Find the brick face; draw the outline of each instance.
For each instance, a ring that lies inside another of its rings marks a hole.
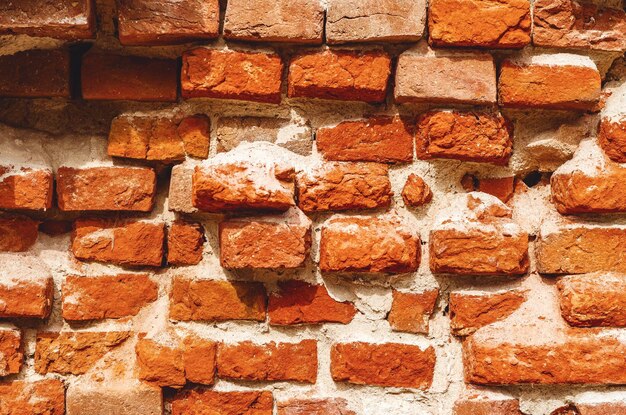
[[[0,413],[4,413],[12,415],[33,414],[63,415],[65,412],[65,391],[63,382],[57,379],[45,379],[35,381],[17,380],[6,382],[0,382],[0,394],[3,398],[0,402]],[[20,412],[15,412],[18,407]]]
[[[0,256],[0,278],[0,318],[48,318],[52,307],[54,284],[49,272],[41,262],[33,258],[17,256],[16,254],[5,254]]]
[[[168,264],[177,265],[195,265],[202,261],[204,241],[205,243],[204,229],[200,223],[194,223],[180,220],[173,223],[168,230],[167,241],[167,258]]]
[[[449,306],[452,332],[457,335],[465,336],[474,332],[484,326],[503,319],[507,317],[520,307],[526,298],[525,292],[515,291],[508,291],[500,293],[492,293],[451,292],[449,299]]]
[[[221,414],[233,415],[237,414],[254,415],[272,415],[273,411],[273,397],[271,392],[265,391],[227,392],[221,392],[205,389],[198,389],[183,392],[175,396],[172,402],[172,415],[182,415],[202,411],[209,407]]]
[[[10,328],[2,328],[0,331],[0,376],[5,376],[19,373],[23,360],[21,331]]]
[[[83,383],[72,384],[68,387],[66,415],[104,415],[112,413],[119,415],[161,415],[163,410],[162,389],[137,382],[129,384],[105,385],[99,384],[95,386]]]
[[[32,247],[37,240],[38,234],[38,223],[30,218],[21,216],[0,216],[0,252],[21,252],[26,251]]]
[[[46,169],[17,168],[10,166],[0,166],[0,208],[5,209],[44,210],[52,207],[53,185],[53,179],[52,172]]]
[[[70,98],[70,58],[68,50],[31,50],[8,55],[0,56],[0,96],[28,98],[43,97]]]
[[[0,33],[25,34],[31,36],[49,37],[70,40],[89,39],[94,37],[95,31],[95,7],[92,1],[88,0],[69,1],[49,0],[22,0],[18,2],[6,2],[0,5]]]
[[[429,328],[429,320],[434,310],[438,295],[438,290],[428,290],[421,293],[409,293],[393,290],[393,300],[390,312],[387,318],[393,330],[404,332],[415,333],[428,334]]]

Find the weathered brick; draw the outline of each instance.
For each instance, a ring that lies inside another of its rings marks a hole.
[[[0,318],[47,318],[50,314],[53,298],[54,284],[49,271],[35,258],[21,256],[16,254],[0,254]]]
[[[272,392],[268,391],[219,392],[207,389],[191,389],[178,394],[173,398],[172,405],[172,415],[185,415],[196,412],[201,413],[209,408],[217,414],[222,415],[273,415],[273,399]]]
[[[34,49],[13,54],[0,56],[0,96],[26,98],[47,97],[70,98],[70,59],[68,50],[44,50]]]
[[[512,197],[515,191],[516,181],[514,176],[504,177],[484,177],[480,178],[473,175],[468,174],[463,177],[461,182],[463,186],[468,192],[477,191],[489,194],[498,198],[504,203],[507,203]]]
[[[499,102],[503,107],[522,108],[535,108],[569,110],[593,110],[599,102],[601,89],[601,80],[600,75],[594,64],[589,60],[582,63],[578,59],[574,59],[569,63],[558,63],[558,58],[555,57],[553,62],[545,58],[546,63],[518,62],[510,60],[504,61],[500,67],[500,71],[498,88],[499,94]]]
[[[36,243],[38,236],[38,222],[24,216],[7,216],[0,215],[0,252],[23,252],[28,250]]]
[[[361,101],[375,103],[385,101],[388,82],[391,71],[391,59],[386,53],[378,51],[366,52],[325,50],[321,52],[311,52],[298,55],[291,60],[288,79],[288,97],[317,98],[334,100]]]
[[[52,172],[47,169],[31,168],[27,167],[17,168],[8,164],[8,166],[0,166],[0,209],[46,210],[52,207],[53,183],[53,179]]]
[[[206,158],[208,154],[210,137],[209,138],[210,123],[209,118],[204,115],[198,115],[186,117],[181,120],[165,117],[142,117],[122,115],[113,119],[109,135],[108,148],[108,154],[111,156],[169,162],[184,160],[186,155],[199,158]]]
[[[521,275],[529,270],[528,245],[528,234],[511,220],[512,211],[495,197],[481,193],[470,193],[459,197],[457,204],[453,204],[450,209],[441,213],[430,234],[430,270],[435,273],[447,273],[463,275]]]
[[[409,226],[401,222],[400,218],[392,216],[371,217],[367,216],[337,217],[324,223],[321,234],[319,266],[322,272],[357,272],[380,273],[403,273],[417,271],[420,262],[421,248],[419,235]]]
[[[166,386],[176,388],[180,388],[184,386],[186,382],[185,373],[185,367],[183,357],[183,350],[177,345],[172,346],[160,343],[151,339],[144,338],[140,338],[137,343],[135,349],[137,357],[138,377],[142,380],[153,384],[162,387]]]
[[[392,329],[396,331],[414,333],[428,334],[429,328],[429,320],[434,310],[439,292],[437,289],[424,291],[420,293],[410,293],[393,290],[393,299],[392,306],[387,318]]]
[[[35,356],[35,369],[37,373],[44,374],[48,373],[71,374],[77,375],[86,373],[90,369],[101,359],[111,351],[126,341],[130,337],[130,332],[113,332],[41,332],[37,333]]]
[[[387,0],[383,1],[371,0],[331,0],[328,4],[326,23],[326,41],[330,44],[336,44],[354,42],[410,42],[419,40],[424,31],[426,16],[426,1],[398,0]]]
[[[230,151],[243,142],[253,142],[262,141],[274,143],[279,146],[301,155],[310,155],[312,151],[313,137],[311,128],[308,122],[303,122],[295,123],[288,119],[252,117],[227,117],[229,118],[219,118],[217,128],[217,148],[218,152]]]
[[[347,324],[353,319],[357,311],[353,304],[349,302],[340,302],[332,298],[324,285],[313,285],[299,280],[290,280],[278,282],[279,290],[270,296],[268,305],[269,323],[275,325],[311,324],[330,323],[340,323]]]
[[[449,104],[487,105],[496,103],[496,72],[493,57],[489,54],[466,52],[452,52],[446,53],[429,51],[425,53],[409,51],[401,54],[398,60],[395,82],[395,100],[400,103],[424,103]]]
[[[612,160],[619,163],[626,163],[626,122],[618,121],[613,120],[607,117],[603,117],[600,123],[598,135],[597,139],[599,144],[606,155]]]
[[[7,325],[0,325],[0,376],[5,376],[19,373],[23,362],[24,358],[21,342],[21,332],[13,326]]]
[[[433,111],[421,115],[417,120],[416,150],[417,156],[422,159],[439,158],[455,159],[464,161],[485,162],[501,165],[507,165],[512,152],[513,143],[511,137],[512,127],[500,114],[448,111]]]
[[[74,321],[106,319],[113,319],[136,315],[143,307],[157,299],[158,293],[158,288],[155,282],[151,280],[147,274],[120,274],[89,277],[77,276],[67,276],[62,289],[63,300],[62,305],[62,314],[64,319]]]
[[[622,9],[612,8],[605,8],[589,2],[579,2],[575,0],[539,0],[534,2],[534,17],[533,42],[536,46],[562,48],[578,48],[607,51],[616,51],[623,52],[626,48],[626,15]]]
[[[453,410],[453,415],[523,415],[520,409],[518,400],[513,398],[507,399],[502,398],[498,399],[490,399],[486,397],[478,396],[459,399],[455,402]]]
[[[596,402],[594,403],[577,403],[576,407],[580,414],[581,415],[616,415],[626,411],[626,403],[622,402]]]
[[[219,224],[220,262],[223,267],[230,269],[241,269],[260,268],[271,269],[303,267],[308,257],[311,244],[311,222],[303,213],[296,209],[292,209],[283,215],[234,219],[224,221]]]
[[[265,320],[267,296],[263,285],[255,282],[222,281],[208,280],[195,280],[185,277],[174,277],[170,299],[170,318],[174,320],[189,321],[197,320],[204,321],[247,320],[261,321]]]
[[[75,1],[59,0],[22,0],[11,2],[1,2],[0,7],[0,33],[25,34],[30,36],[49,37],[68,40],[89,39],[94,37],[95,31],[95,6],[92,0],[79,0]]]
[[[119,100],[142,101],[156,101],[175,102],[177,98],[177,61],[172,59],[159,59],[134,56],[124,56],[101,52],[89,52],[82,59],[81,75],[82,97],[87,100]]]
[[[450,293],[449,302],[449,308],[451,323],[451,330],[455,335],[464,336],[469,335],[484,326],[503,319],[507,317],[517,310],[526,299],[525,291],[512,290],[511,291],[499,292],[494,293],[455,292]]]
[[[194,265],[200,263],[202,259],[204,241],[205,243],[204,229],[200,223],[190,222],[179,220],[171,225],[168,231],[167,240],[167,258],[168,264],[175,265]]]
[[[418,207],[427,204],[432,200],[433,194],[430,188],[422,178],[412,173],[408,177],[401,194],[404,202],[407,206],[414,207]]]
[[[243,51],[210,49],[206,48],[196,48],[183,53],[183,66],[181,78],[182,94],[184,98],[206,98],[233,99],[278,104],[281,100],[281,89],[283,65],[280,56],[274,53],[247,52]]]
[[[561,315],[571,326],[584,327],[604,326],[609,327],[626,327],[626,276],[623,274],[607,272],[599,272],[590,274],[567,276],[559,278],[557,285],[560,297]]]
[[[256,209],[262,211],[285,211],[295,204],[293,195],[294,191],[294,167],[275,164],[266,164],[250,162],[234,162],[232,163],[212,164],[197,166],[193,174],[193,206],[201,210],[211,212],[224,212]]]
[[[94,385],[83,382],[72,383],[67,389],[67,415],[162,415],[163,411],[162,393],[160,388],[137,382],[121,382],[104,382]]]
[[[414,129],[410,121],[396,117],[376,117],[360,121],[349,121],[343,122],[334,127],[327,127],[318,129],[316,135],[317,150],[321,152],[325,159],[339,161],[407,162],[413,161],[413,147]]]
[[[0,400],[0,413],[10,415],[29,415],[33,414],[58,415],[65,415],[65,389],[62,381],[55,379],[43,379],[35,381],[19,380],[7,382],[0,382],[0,395],[3,399]]]
[[[421,389],[428,389],[432,383],[435,361],[435,350],[431,347],[423,350],[418,346],[405,344],[391,343],[375,344],[359,342],[355,343],[333,344],[331,351],[331,373],[334,380],[338,382],[346,382],[356,384],[392,387],[407,387]]]
[[[183,341],[183,359],[185,370],[185,377],[190,382],[207,385],[212,385],[215,380],[217,349],[217,343],[194,336],[188,336]]]
[[[341,398],[330,398],[326,399],[294,399],[287,401],[279,402],[277,405],[278,410],[277,415],[357,415],[354,411],[350,410],[347,401]]]
[[[272,342],[264,344],[255,344],[248,341],[231,345],[222,344],[218,347],[217,364],[218,376],[223,378],[260,381],[294,381],[308,383],[315,383],[317,376],[317,342],[313,340],[304,340],[298,343],[278,343]]]
[[[76,168],[66,167],[59,167],[57,171],[57,195],[59,208],[64,211],[136,211],[147,212],[152,210],[156,189],[156,175],[153,169],[149,168],[129,167],[115,167]]]
[[[388,175],[388,167],[382,164],[370,163],[351,163],[331,162],[319,165],[311,170],[299,172],[296,177],[298,198],[298,206],[305,212],[341,211],[355,209],[371,209],[390,206],[392,194],[391,185]]]
[[[271,42],[284,42],[306,44],[321,44],[324,27],[324,9],[321,3],[315,0],[230,0],[227,7],[224,24],[224,37],[228,39]]]
[[[156,223],[133,221],[117,223],[113,221],[102,219],[80,219],[75,222],[71,248],[74,255],[78,260],[89,261],[106,262],[114,264],[130,266],[161,266],[164,252],[164,225]]]
[[[537,260],[537,269],[539,273],[554,274],[579,274],[600,271],[609,271],[626,272],[626,229],[619,227],[615,228],[598,226],[572,225],[553,230],[546,226],[541,231],[535,247],[535,253]]]
[[[173,0],[121,0],[118,4],[118,22],[119,38],[122,45],[156,45],[187,42],[197,40],[217,38],[219,34],[219,0],[210,0],[206,1],[196,0],[181,2]]]
[[[194,167],[183,164],[173,166],[171,171],[170,184],[167,203],[169,210],[184,213],[195,213],[199,210],[193,206],[193,179]]]
[[[471,47],[479,47],[492,49],[503,48],[522,48],[530,43],[531,27],[530,1],[526,0],[510,0],[500,1],[478,0],[434,0],[429,3],[429,20],[428,24],[431,44],[438,46]]]

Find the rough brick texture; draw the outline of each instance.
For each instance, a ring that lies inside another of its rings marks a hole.
[[[276,54],[271,53],[243,52],[231,50],[221,50],[202,48],[197,48],[183,53],[183,66],[181,78],[182,94],[184,98],[196,98],[200,97],[211,98],[233,99],[271,103],[279,103],[281,99],[281,81],[283,64],[280,57]]]
[[[404,332],[428,334],[429,328],[429,319],[434,310],[438,295],[438,290],[430,290],[420,293],[409,293],[397,291],[393,291],[393,300],[390,312],[388,316],[388,320],[393,330]]]
[[[86,39],[93,38],[95,33],[95,6],[91,0],[66,1],[52,0],[21,0],[17,2],[5,2],[0,5],[0,33],[26,34],[31,36],[48,37],[71,40]]]
[[[70,58],[68,50],[30,50],[9,55],[0,56],[0,96],[32,98],[37,97],[47,97],[70,98]]]
[[[405,204],[410,207],[418,207],[429,203],[432,199],[433,195],[432,191],[422,178],[412,173],[408,177],[405,183],[401,194]]]
[[[162,393],[160,388],[136,382],[129,384],[102,385],[76,384],[70,385],[67,390],[66,407],[66,415],[105,415],[113,413],[117,415],[160,415],[163,411]]]
[[[61,415],[65,414],[65,390],[62,382],[57,379],[44,379],[35,381],[18,380],[0,383],[0,394],[3,398],[0,402],[0,413],[21,415],[24,414],[38,414]]]
[[[49,270],[37,259],[19,256],[15,254],[0,254],[0,318],[47,318],[51,310],[53,298],[54,285]]]
[[[172,224],[168,230],[167,239],[167,258],[168,264],[175,265],[194,265],[201,262],[203,254],[203,248],[205,240],[204,232],[202,224],[183,221],[177,221]]]
[[[347,402],[343,399],[339,398],[331,398],[327,399],[294,399],[284,402],[280,402],[277,404],[278,410],[278,415],[300,415],[304,414],[313,415],[356,415],[356,413],[349,409]]]
[[[455,402],[453,411],[453,415],[523,415],[519,407],[519,401],[515,399],[491,399],[478,397],[476,398],[471,398],[461,399]]]
[[[16,216],[0,216],[0,252],[21,252],[26,251],[32,247],[37,240],[38,234],[38,223],[28,217]]]
[[[455,292],[451,293],[449,299],[449,306],[452,332],[457,335],[465,336],[474,332],[478,329],[484,326],[503,319],[507,317],[515,311],[525,301],[526,297],[524,292],[516,291],[508,291],[500,293],[487,293]]]
[[[272,415],[273,411],[273,397],[271,392],[265,391],[227,392],[221,392],[205,389],[198,389],[186,391],[177,395],[173,400],[172,405],[172,415],[183,415],[196,412],[201,412],[209,408],[219,414],[232,415],[236,414],[255,415]]]
[[[23,357],[21,333],[19,330],[9,327],[5,328],[0,328],[0,376],[5,376],[19,373],[21,367],[23,362]]]
[[[389,56],[382,52],[371,52],[335,51],[328,50],[321,52],[315,52],[298,55],[292,59],[289,67],[288,92],[288,97],[313,98],[335,100],[360,101],[376,103],[384,101],[386,95],[388,80],[391,70],[391,61]]]
[[[33,169],[25,167],[19,168],[9,165],[5,166],[0,166],[0,208],[5,209],[40,210],[48,209],[52,206],[53,186],[53,179],[52,172],[46,169]]]

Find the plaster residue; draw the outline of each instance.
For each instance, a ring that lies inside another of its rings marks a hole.
[[[49,270],[43,264],[33,257],[23,254],[2,253],[0,256],[0,285],[6,288],[11,288],[19,286],[24,282],[45,286],[51,275]]]
[[[600,175],[606,170],[609,163],[606,156],[601,148],[598,144],[595,139],[584,139],[580,144],[573,158],[562,165],[553,173],[556,175],[565,175],[575,173],[575,172],[586,175],[590,177],[596,177]]]
[[[621,82],[612,82],[606,85],[605,91],[610,94],[607,99],[604,107],[601,113],[602,119],[607,119],[612,122],[624,122],[626,118],[626,82],[619,81]]]
[[[511,59],[511,62],[520,65],[562,66],[578,66],[591,68],[597,71],[597,66],[589,56],[569,53],[538,53],[532,49],[525,49],[523,52]]]

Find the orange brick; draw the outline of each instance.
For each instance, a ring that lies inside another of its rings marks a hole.
[[[172,415],[186,415],[192,413],[200,413],[208,408],[221,415],[237,415],[241,414],[250,415],[273,415],[273,399],[272,392],[266,391],[222,392],[215,391],[207,389],[196,389],[182,392],[176,395],[172,401]]]
[[[68,387],[66,415],[104,415],[108,414],[123,415],[161,415],[164,409],[161,388],[134,381],[122,381],[118,382],[102,382],[98,383],[80,382],[73,383]]]
[[[90,0],[79,0],[75,1],[55,0],[21,0],[17,2],[3,2],[0,6],[0,33],[23,34],[31,36],[49,37],[68,40],[91,39],[95,34],[95,4]]]
[[[65,389],[63,383],[57,379],[45,379],[34,381],[18,380],[7,382],[0,382],[0,394],[3,398],[0,402],[0,413],[11,415],[29,415],[34,414],[61,415],[65,415]]]
[[[24,252],[31,248],[37,240],[38,236],[38,222],[24,216],[4,216],[0,215],[0,252]]]
[[[293,58],[290,64],[288,82],[288,97],[298,97],[367,102],[375,103],[384,101],[386,96],[388,80],[391,72],[391,59],[386,53],[379,52],[327,51],[301,54]]]
[[[317,342],[313,340],[304,340],[299,343],[279,343],[255,344],[251,342],[244,342],[231,345],[221,344],[218,349],[217,361],[218,375],[223,378],[262,381],[295,381],[309,383],[315,383],[317,376]]]
[[[30,98],[43,97],[70,98],[70,58],[68,50],[41,50],[35,49],[8,55],[0,56],[0,97],[11,97]]]
[[[0,376],[5,376],[19,373],[23,362],[24,357],[21,342],[21,332],[13,327],[9,326],[8,327],[0,328]]]
[[[281,100],[281,89],[283,65],[279,55],[272,53],[244,52],[231,50],[220,50],[204,48],[197,48],[183,53],[183,66],[181,78],[182,94],[184,98],[196,98],[200,97],[224,99],[233,99],[278,104]]]
[[[0,166],[0,209],[46,210],[52,207],[53,183],[52,171],[45,169],[33,169],[26,167],[17,169],[12,166]]]
[[[526,298],[525,293],[520,291],[508,291],[500,293],[482,293],[460,292],[451,292],[449,299],[449,308],[451,323],[451,329],[454,334],[464,336],[472,333],[484,326],[503,319],[507,317],[520,307]]]
[[[176,388],[180,388],[186,384],[184,360],[183,359],[183,349],[176,346],[172,347],[146,338],[140,338],[137,343],[135,348],[137,356],[138,375],[139,379],[153,384],[162,387],[166,386]]]
[[[193,223],[180,220],[173,223],[168,230],[167,241],[167,256],[168,264],[175,265],[194,265],[200,263],[202,259],[203,248],[205,240],[204,229],[200,223]]]
[[[468,398],[460,399],[454,403],[453,415],[523,415],[519,407],[519,401],[516,399],[490,399],[482,397],[472,397]]]
[[[29,257],[19,256],[15,254],[0,255],[0,318],[47,318],[50,313],[53,300],[54,283],[48,269],[43,266],[37,259]]]
[[[391,309],[387,318],[393,330],[404,332],[428,334],[429,328],[429,320],[434,310],[439,292],[440,291],[436,290],[428,290],[421,293],[406,293],[393,290],[393,300]]]
[[[427,204],[432,200],[433,194],[430,188],[422,178],[412,173],[408,177],[401,194],[404,202],[407,206],[414,207],[418,207]]]

